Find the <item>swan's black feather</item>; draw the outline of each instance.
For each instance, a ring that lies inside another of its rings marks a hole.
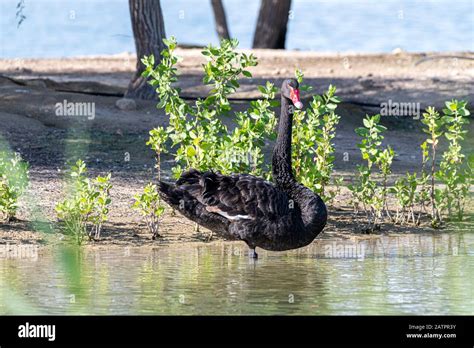
[[[274,220],[278,217],[288,215],[290,203],[287,194],[278,188],[273,184],[261,178],[246,174],[234,174],[228,176],[212,172],[200,172],[192,168],[190,171],[184,173],[177,182],[177,187],[187,191],[196,199],[207,207],[214,208],[225,213],[231,217],[245,216],[250,219],[265,218],[270,220]]]

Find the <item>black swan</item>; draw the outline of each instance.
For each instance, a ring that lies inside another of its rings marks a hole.
[[[278,135],[272,158],[272,169],[274,184],[261,178],[246,174],[223,175],[212,171],[203,172],[193,169],[184,172],[174,185],[159,181],[159,189],[162,199],[189,219],[228,239],[235,239],[245,241],[250,249],[249,257],[257,258],[256,247],[268,250],[279,251],[300,248],[312,242],[325,226],[327,219],[327,212],[325,204],[319,196],[295,180],[292,170],[291,151],[293,112],[294,107],[301,109],[303,105],[299,98],[298,83],[294,78],[283,81],[281,92],[281,113],[279,121]]]

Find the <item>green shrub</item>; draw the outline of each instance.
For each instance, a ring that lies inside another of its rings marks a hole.
[[[436,160],[437,150],[440,138],[443,134],[442,128],[443,122],[438,112],[432,107],[428,107],[425,112],[421,121],[425,126],[422,130],[429,135],[425,142],[421,144],[422,154],[422,166],[421,187],[420,200],[423,207],[425,203],[427,192],[429,192],[429,199],[431,206],[431,223],[433,227],[439,226],[441,222],[441,217],[439,212],[436,197],[435,186]],[[426,166],[431,159],[429,171],[426,170]]]
[[[417,201],[417,192],[418,182],[416,173],[411,174],[407,173],[405,177],[397,179],[394,186],[390,188],[390,192],[394,194],[397,202],[397,208],[396,215],[394,219],[396,223],[404,224],[410,222],[416,225],[417,221],[415,214],[415,204]]]
[[[388,185],[388,177],[391,173],[391,168],[395,154],[394,150],[390,146],[386,146],[388,147],[379,152],[377,158],[376,163],[379,169],[382,179],[381,195],[380,199],[381,205],[380,210],[378,213],[383,219],[383,211],[390,219],[391,217],[390,212],[387,201],[388,194],[389,190]]]
[[[82,160],[78,160],[70,169],[69,174],[68,187],[69,191],[65,200],[57,204],[55,208],[59,219],[64,223],[66,233],[72,234],[75,238],[78,244],[81,244],[86,236],[95,240],[100,239],[100,235],[103,224],[107,221],[109,210],[109,206],[111,202],[110,195],[110,190],[112,186],[110,183],[111,174],[104,176],[98,176],[92,180],[86,176],[87,170],[86,165]]]
[[[0,219],[5,222],[8,222],[15,217],[18,207],[18,201],[20,197],[25,191],[29,182],[29,171],[28,164],[22,160],[20,154],[16,153],[12,154],[7,151],[0,151]]]
[[[149,183],[144,189],[142,193],[134,196],[135,201],[132,208],[138,211],[144,218],[146,223],[149,230],[152,234],[152,239],[160,238],[159,231],[159,222],[160,218],[164,212],[164,208],[161,204],[160,199],[158,192],[157,186],[151,183]]]
[[[454,100],[445,103],[446,107],[443,111],[442,121],[445,127],[444,134],[449,143],[448,149],[443,154],[439,170],[436,174],[438,179],[444,184],[444,188],[440,188],[438,193],[440,208],[452,219],[462,220],[464,213],[464,208],[470,185],[470,172],[468,167],[465,162],[465,156],[462,152],[461,142],[468,131],[463,128],[468,122],[466,117],[470,114],[466,107],[467,102],[461,101]]]
[[[245,172],[266,177],[267,179],[271,179],[271,171],[269,165],[269,161],[265,161],[264,155],[262,150],[266,142],[276,139],[275,126],[276,128],[277,118],[273,108],[280,105],[279,101],[274,100],[277,89],[272,83],[267,82],[265,86],[257,86],[263,98],[250,102],[250,106],[245,112],[235,112],[237,126],[231,134],[228,142],[223,144],[224,146],[221,151],[221,171],[225,173],[238,172]]]
[[[245,140],[235,144],[222,120],[222,117],[231,111],[228,95],[234,92],[239,87],[238,80],[239,76],[251,77],[251,73],[244,69],[256,65],[255,58],[251,55],[234,52],[238,42],[234,40],[223,40],[220,47],[209,46],[201,52],[207,59],[207,63],[203,66],[205,74],[203,83],[210,86],[210,91],[206,99],[199,99],[192,105],[188,105],[179,95],[180,89],[173,86],[177,79],[177,70],[174,65],[180,60],[174,55],[176,44],[175,38],[164,40],[167,47],[162,53],[163,59],[158,66],[154,67],[154,56],[144,57],[141,61],[147,66],[143,76],[150,77],[150,84],[155,87],[160,101],[156,107],[164,109],[169,118],[169,125],[165,131],[171,140],[175,159],[177,165],[172,169],[174,177],[178,177],[183,171],[192,167],[197,169],[204,170],[214,169],[225,173],[233,171],[247,161],[249,156],[242,158],[235,157],[233,161],[229,161],[226,157],[231,146],[242,146]],[[242,129],[243,134],[249,129]]]
[[[144,75],[150,79],[150,84],[155,87],[160,101],[156,107],[164,109],[170,120],[167,132],[172,142],[173,155],[177,164],[172,170],[175,177],[180,175],[182,171],[191,167],[203,170],[215,170],[225,174],[236,172],[245,172],[271,179],[270,160],[264,156],[262,149],[268,142],[276,139],[275,129],[277,118],[274,109],[279,106],[279,101],[274,100],[277,88],[269,82],[258,88],[261,93],[261,98],[250,102],[249,108],[242,112],[235,112],[236,126],[232,132],[222,123],[222,117],[232,111],[228,98],[239,86],[238,80],[240,76],[251,78],[251,73],[246,69],[257,64],[254,56],[236,52],[237,40],[223,40],[220,47],[208,46],[202,53],[207,59],[204,69],[204,84],[211,85],[209,95],[204,99],[199,99],[191,106],[179,97],[180,90],[172,84],[177,81],[177,71],[174,65],[180,60],[173,54],[177,42],[173,39],[163,41],[168,46],[163,52],[163,59],[159,65],[154,67],[154,57],[144,57],[142,61],[146,67]],[[334,197],[335,192],[327,192],[326,188],[330,181],[334,159],[334,148],[332,143],[339,118],[335,113],[339,100],[334,94],[336,89],[330,85],[327,93],[320,96],[315,96],[306,111],[295,111],[293,154],[296,178],[328,200]],[[303,76],[298,70],[296,76],[300,83],[302,91],[310,88],[302,84]]]
[[[165,144],[168,138],[168,135],[163,127],[156,127],[149,132],[150,137],[146,145],[149,145],[155,153],[156,162],[155,167],[157,169],[158,179],[159,181],[161,177],[161,154],[166,152]]]
[[[330,202],[338,191],[328,192],[327,187],[330,183],[334,165],[334,145],[332,142],[336,134],[335,131],[340,118],[335,112],[337,105],[340,101],[336,95],[335,97],[336,88],[330,85],[327,91],[322,95],[314,96],[306,110],[295,110],[294,115],[293,135],[292,144],[292,156],[294,172],[298,181],[320,195],[326,202]],[[296,76],[301,85],[303,81],[303,76],[301,72],[297,71]],[[335,180],[334,183],[338,184],[340,180]],[[308,89],[303,84],[302,89]]]
[[[147,225],[147,227],[152,234],[152,238],[155,239],[159,237],[159,224],[160,218],[164,212],[164,208],[161,203],[157,186],[151,183],[150,183],[143,188],[143,193],[134,195],[134,203],[131,207],[138,211],[143,217]],[[148,141],[146,144],[150,146],[155,153],[156,159],[157,179],[161,180],[161,154],[167,151],[165,145],[168,138],[168,135],[163,127],[158,127],[153,129],[149,132],[150,136]]]
[[[358,165],[358,175],[355,183],[348,186],[352,194],[352,200],[356,213],[361,205],[366,215],[368,224],[368,230],[372,230],[379,227],[379,223],[383,220],[383,211],[386,207],[387,191],[387,177],[391,171],[391,165],[395,154],[393,150],[389,147],[382,149],[382,141],[384,138],[382,134],[387,128],[380,124],[380,115],[368,116],[362,120],[364,127],[360,127],[355,130],[358,135],[362,137],[361,141],[358,145],[362,155],[362,159],[366,161],[367,165]],[[377,166],[379,170],[378,174],[382,176],[382,187],[376,181],[376,173],[373,166]]]

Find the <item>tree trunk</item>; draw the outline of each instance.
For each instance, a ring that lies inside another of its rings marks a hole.
[[[261,3],[259,15],[253,41],[253,48],[285,49],[285,44],[288,18],[291,5],[291,0],[262,0]]]
[[[225,39],[230,39],[229,29],[228,28],[225,11],[221,0],[211,0],[212,7],[213,9],[217,33],[220,40]]]
[[[126,98],[153,99],[155,96],[154,88],[149,85],[141,75],[144,70],[144,66],[141,62],[141,58],[145,55],[150,56],[152,53],[155,57],[155,62],[159,63],[161,59],[161,52],[165,47],[162,40],[166,37],[165,32],[163,17],[159,0],[129,0],[129,5],[133,32],[135,41],[137,60],[136,71],[129,85],[125,96]]]

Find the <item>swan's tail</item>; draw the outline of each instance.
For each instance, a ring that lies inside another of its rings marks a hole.
[[[222,237],[232,239],[228,231],[229,221],[225,218],[217,214],[208,211],[205,206],[184,189],[178,186],[159,181],[158,186],[160,197],[174,209],[178,211],[186,217],[191,220],[209,229]]]
[[[159,181],[158,184],[158,188],[160,193],[160,197],[167,203],[175,209],[179,210],[179,205],[183,198],[183,192],[182,190],[178,190],[174,185],[171,185],[161,181]]]

